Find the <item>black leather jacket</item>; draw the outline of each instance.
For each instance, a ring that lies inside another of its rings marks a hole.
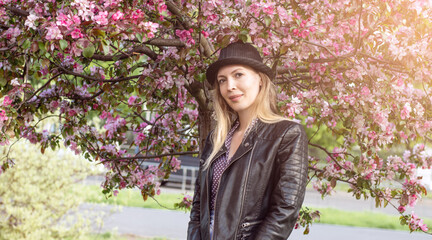
[[[244,239],[274,240],[288,238],[298,217],[299,210],[303,202],[307,180],[308,167],[307,146],[307,137],[303,128],[300,124],[287,120],[272,124],[264,123],[258,120],[251,132],[245,138],[234,155],[228,167],[222,174],[215,203],[214,229],[213,240]],[[209,240],[209,228],[210,216],[209,203],[210,199],[212,168],[204,169],[202,165],[209,155],[212,149],[211,142],[208,137],[200,159],[200,171],[197,179],[188,229],[188,240]],[[223,147],[212,160],[213,161],[227,150]]]

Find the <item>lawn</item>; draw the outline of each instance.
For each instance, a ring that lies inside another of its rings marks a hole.
[[[330,208],[312,208],[315,210],[319,210],[321,213],[320,223],[328,224],[374,228],[378,228],[400,230],[408,230],[408,226],[401,226],[399,222],[399,216],[369,211],[347,211]],[[174,204],[180,202],[183,197],[183,194],[169,193],[163,193],[156,197],[157,202],[153,199],[150,198],[144,202],[139,191],[130,189],[122,190],[117,196],[106,199],[98,186],[92,185],[82,185],[83,189],[82,192],[86,194],[86,201],[93,203],[101,203],[134,207],[138,207],[160,209],[174,209]],[[432,219],[423,219],[428,226],[432,226]]]

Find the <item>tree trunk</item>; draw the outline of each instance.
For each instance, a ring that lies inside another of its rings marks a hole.
[[[205,107],[204,108],[199,107],[198,111],[199,111],[198,121],[199,141],[199,146],[200,152],[203,150],[205,141],[208,135],[212,129],[213,124],[212,117],[212,111]]]

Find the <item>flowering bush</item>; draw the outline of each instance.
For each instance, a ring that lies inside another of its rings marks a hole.
[[[34,1],[0,0],[0,87],[2,108],[0,112],[0,144],[9,144],[13,137],[24,138],[39,145],[41,149],[56,148],[63,142],[74,151],[109,168],[104,185],[105,193],[110,194],[115,190],[140,186],[144,198],[158,193],[157,178],[166,177],[180,166],[173,156],[184,153],[196,154],[211,128],[211,100],[204,72],[209,63],[215,60],[219,49],[236,40],[252,42],[260,49],[266,63],[276,72],[275,84],[279,87],[279,104],[282,114],[306,124],[311,152],[321,152],[311,156],[309,168],[314,187],[324,196],[330,193],[338,182],[346,182],[355,198],[375,198],[378,207],[397,202],[394,207],[409,221],[405,211],[427,192],[415,175],[415,168],[430,169],[432,161],[420,146],[430,145],[432,128],[431,52],[431,1],[373,0],[343,1],[296,0],[290,1],[253,0],[241,1],[152,0],[148,1],[98,0]],[[60,135],[37,130],[38,119],[53,116],[61,121]],[[382,154],[396,146],[408,146],[406,154]],[[142,162],[150,158],[161,161],[156,168],[144,168]],[[10,156],[5,156],[2,170],[8,169]],[[99,130],[93,123],[96,116],[104,126]],[[418,224],[411,224],[413,230],[425,230]],[[134,136],[131,142],[127,134]]]
[[[0,175],[0,239],[30,239],[34,240],[57,239],[80,239],[88,234],[92,223],[91,219],[97,216],[81,216],[77,209],[78,205],[85,200],[76,185],[76,181],[81,180],[90,173],[89,163],[63,148],[57,151],[47,150],[44,155],[40,153],[40,147],[25,141],[20,141],[13,146],[9,155],[15,166]],[[6,147],[0,147],[1,156],[5,156],[10,149]]]

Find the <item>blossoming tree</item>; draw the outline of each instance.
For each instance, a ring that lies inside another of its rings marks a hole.
[[[431,47],[432,18],[431,1],[380,0],[292,0],[288,1],[254,0],[245,1],[151,0],[32,0],[26,1],[0,0],[0,102],[0,144],[9,144],[22,137],[41,145],[41,151],[64,144],[91,161],[104,164],[109,171],[103,184],[105,193],[109,194],[118,189],[137,187],[141,189],[144,199],[159,192],[158,177],[166,177],[181,166],[177,155],[197,153],[212,124],[211,92],[205,80],[205,69],[217,56],[217,51],[231,42],[239,40],[255,43],[277,76],[274,80],[279,89],[279,106],[284,115],[302,122],[308,129],[310,150],[322,154],[313,154],[310,160],[310,178],[316,190],[326,197],[338,182],[346,182],[355,198],[375,198],[377,206],[393,205],[401,214],[401,224],[408,224],[411,230],[429,230],[416,215],[405,212],[407,206],[413,206],[426,191],[415,174],[416,168],[431,168],[432,158],[424,152],[430,142],[432,126]],[[38,123],[53,116],[61,123],[58,131],[38,130]],[[314,213],[304,209],[300,215],[299,224],[308,226]],[[160,166],[144,168],[142,162],[150,158],[160,160]],[[1,157],[2,172],[14,163],[8,155]],[[383,154],[395,146],[406,146],[405,153]],[[95,126],[94,119],[102,120],[102,130]]]

